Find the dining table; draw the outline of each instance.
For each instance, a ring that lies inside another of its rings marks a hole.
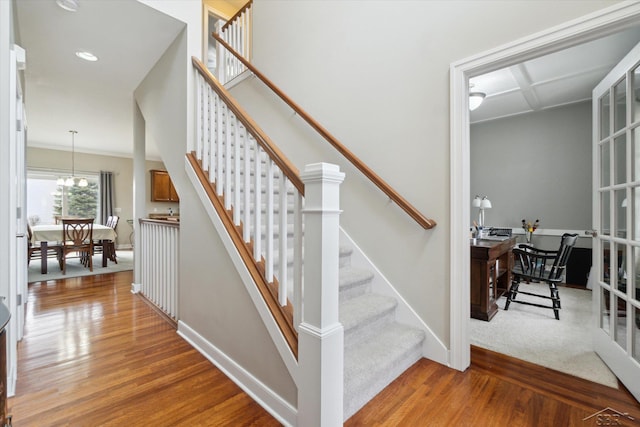
[[[40,244],[42,254],[47,254],[49,242],[57,242],[61,241],[63,232],[63,224],[44,224],[42,225],[35,225],[31,227],[32,233],[31,240],[31,244]],[[99,224],[93,224],[93,240],[116,240],[117,234],[113,228]],[[47,256],[41,256],[41,274],[47,274]],[[102,250],[102,268],[107,266],[108,255],[107,251]]]

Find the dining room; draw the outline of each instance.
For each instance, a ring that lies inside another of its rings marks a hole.
[[[93,272],[83,265],[80,258],[70,260],[67,266],[67,277],[129,270],[133,268],[133,160],[128,157],[66,150],[28,146],[27,151],[27,220],[33,234],[30,240],[32,247],[36,246],[40,253],[48,255],[41,259],[32,260],[29,264],[28,281],[50,280],[63,274],[56,252],[48,247],[61,241],[62,231],[61,217],[85,217],[94,218],[93,229],[94,242],[112,241],[115,253],[112,261],[99,245],[93,257]],[[153,201],[147,197],[144,216],[153,213],[177,213],[176,203]],[[101,173],[109,172],[111,176],[111,195],[110,208],[106,210],[102,195]],[[146,170],[165,169],[162,161],[146,160]],[[104,224],[109,216],[118,217],[117,225],[112,228]],[[148,172],[144,191],[150,195],[151,181]],[[75,185],[65,185],[68,178],[72,178]],[[86,186],[77,185],[82,179],[86,180]]]

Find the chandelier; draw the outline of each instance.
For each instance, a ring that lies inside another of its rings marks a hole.
[[[72,144],[72,171],[71,176],[67,177],[66,179],[62,178],[58,178],[57,185],[63,185],[67,187],[71,187],[76,185],[75,168],[75,136],[78,132],[75,130],[68,130],[71,134]],[[88,186],[88,182],[86,178],[79,178],[77,185],[80,187],[84,187]]]

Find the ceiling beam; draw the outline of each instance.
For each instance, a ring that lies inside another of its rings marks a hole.
[[[518,84],[521,92],[531,110],[536,111],[541,110],[541,104],[534,87],[532,79],[527,70],[525,63],[521,63],[508,68]]]

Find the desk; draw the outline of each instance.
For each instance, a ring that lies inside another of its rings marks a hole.
[[[511,272],[513,265],[513,258],[512,249],[515,245],[517,239],[513,237],[502,241],[481,240],[471,241],[470,248],[471,261],[470,288],[471,317],[489,322],[498,311],[497,299],[503,294],[507,292],[511,285]]]
[[[36,225],[31,227],[32,233],[31,243],[36,244],[39,240],[41,248],[41,253],[46,255],[48,248],[48,241],[60,241],[62,237],[62,224],[50,224],[48,225]],[[117,236],[114,229],[100,224],[93,224],[93,240],[115,240]],[[41,260],[41,274],[47,274],[47,257],[43,256]],[[108,254],[103,250],[102,263],[102,267],[106,267],[107,265]]]

